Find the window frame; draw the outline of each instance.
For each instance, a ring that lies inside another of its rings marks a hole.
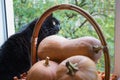
[[[0,18],[1,16],[0,21],[0,33],[1,31],[0,38],[0,47],[4,42],[4,41],[8,39],[8,37],[9,37],[13,34],[15,33],[14,20],[13,4],[13,0],[0,0]]]
[[[119,60],[120,56],[120,8],[119,10],[120,6],[120,0],[116,0],[116,4],[115,11],[116,9],[115,16],[115,54],[114,58],[115,56],[114,69],[114,74],[117,74],[118,77],[120,77],[120,63],[119,62],[120,58]]]

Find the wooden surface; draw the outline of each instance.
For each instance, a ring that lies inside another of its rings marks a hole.
[[[115,16],[116,14],[115,23],[115,62],[114,73],[118,75],[120,78],[120,0],[116,0],[116,10],[115,8],[116,11]]]

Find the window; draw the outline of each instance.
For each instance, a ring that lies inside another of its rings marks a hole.
[[[52,6],[58,4],[62,3],[62,2],[62,0],[32,0],[0,0],[0,45],[11,35],[15,33],[15,29],[16,27],[16,30],[20,28],[19,27],[26,23],[30,22],[31,19],[38,17],[47,9]],[[115,68],[114,72],[120,76],[120,65],[117,63],[119,62],[118,60],[120,57],[120,48],[119,50],[120,44],[120,29],[119,31],[120,27],[120,11],[119,7],[120,3],[120,0],[116,0],[116,13],[115,32],[116,30],[115,34],[116,38],[115,36]],[[99,15],[96,12],[99,12],[104,14],[106,12],[107,15],[104,16],[108,16],[109,13],[110,14],[114,14],[114,8],[113,10],[114,4],[114,0],[109,1],[111,0],[106,1],[104,0],[100,0],[95,2],[91,2],[91,0],[88,0],[90,6],[86,5],[88,6],[82,7],[88,9],[91,5],[92,7],[92,8],[87,11],[92,10],[93,6],[94,6],[95,10],[93,8],[93,11],[95,11],[95,14],[92,15]],[[105,19],[104,17],[100,19],[97,20],[100,24],[105,23],[102,25],[105,30],[104,32],[108,32],[113,33],[109,31],[114,31],[114,25],[113,22],[111,22],[114,17],[111,17],[111,15],[105,20],[107,21],[105,22],[101,19]],[[111,61],[114,62],[114,55],[113,43],[108,44],[113,48],[110,48],[110,52],[112,52],[113,53],[111,58],[113,58]],[[106,36],[109,37],[107,40],[111,40],[112,43],[114,40],[110,38],[111,34],[110,34]],[[60,16],[56,16],[62,19],[63,19],[63,23],[65,21],[62,16],[64,16],[64,14],[60,14],[62,15]],[[15,4],[14,5],[16,13],[14,12],[13,14],[13,1],[14,1]],[[71,0],[65,0],[63,2],[68,1],[70,1],[65,3],[69,3],[71,1],[71,3],[73,3],[75,2]],[[15,26],[14,25],[14,14],[16,14],[15,19]],[[80,0],[74,0],[77,1],[82,1]],[[109,8],[109,10],[107,6],[111,7]],[[105,26],[109,27],[109,28],[105,29],[107,28]],[[99,16],[95,17],[98,18],[99,18]],[[107,26],[106,23],[107,22],[108,22]],[[86,4],[85,2],[84,6]],[[98,8],[101,7],[101,9]],[[101,4],[104,3],[106,4]],[[76,4],[78,4],[77,2]],[[96,3],[96,7],[95,5]],[[111,25],[112,24],[113,24],[112,26]],[[112,38],[114,38],[113,36]],[[22,4],[19,4],[20,3]],[[24,17],[25,16],[27,17]]]
[[[14,22],[13,9],[13,1],[11,0],[0,0],[0,33],[1,31],[0,36],[0,47],[6,39],[15,32],[14,27]]]

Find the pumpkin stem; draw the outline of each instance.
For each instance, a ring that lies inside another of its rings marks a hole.
[[[67,63],[66,61],[66,66],[68,69],[68,74],[73,76],[74,75],[77,70],[78,72],[78,66],[77,68],[76,64],[74,64],[68,61]]]
[[[98,46],[97,44],[97,46],[93,46],[93,50],[96,54],[97,53],[102,49],[104,48],[102,46]]]
[[[49,65],[49,61],[50,57],[46,57],[44,65],[47,66]]]

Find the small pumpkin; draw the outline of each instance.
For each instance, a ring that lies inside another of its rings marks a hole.
[[[39,61],[33,65],[29,71],[28,72],[26,80],[55,80],[56,73],[56,69],[58,66],[58,64],[56,62],[50,61],[48,57],[47,56],[46,60],[43,60]]]
[[[99,78],[97,72],[96,66],[94,62],[89,58],[85,56],[80,56],[76,55],[78,56],[73,56],[66,59],[60,63],[57,69],[56,75],[57,73],[56,79],[59,80],[99,80]]]
[[[102,46],[99,40],[93,37],[87,37],[89,36],[73,39],[67,39],[61,36],[53,35],[48,37],[47,37],[43,40],[41,42],[38,47],[38,56],[40,59],[44,59],[47,55],[48,56],[52,59],[50,60],[56,61],[60,63],[63,60],[69,57],[76,55],[82,55],[87,56],[96,62],[98,61],[101,56],[102,52]]]

